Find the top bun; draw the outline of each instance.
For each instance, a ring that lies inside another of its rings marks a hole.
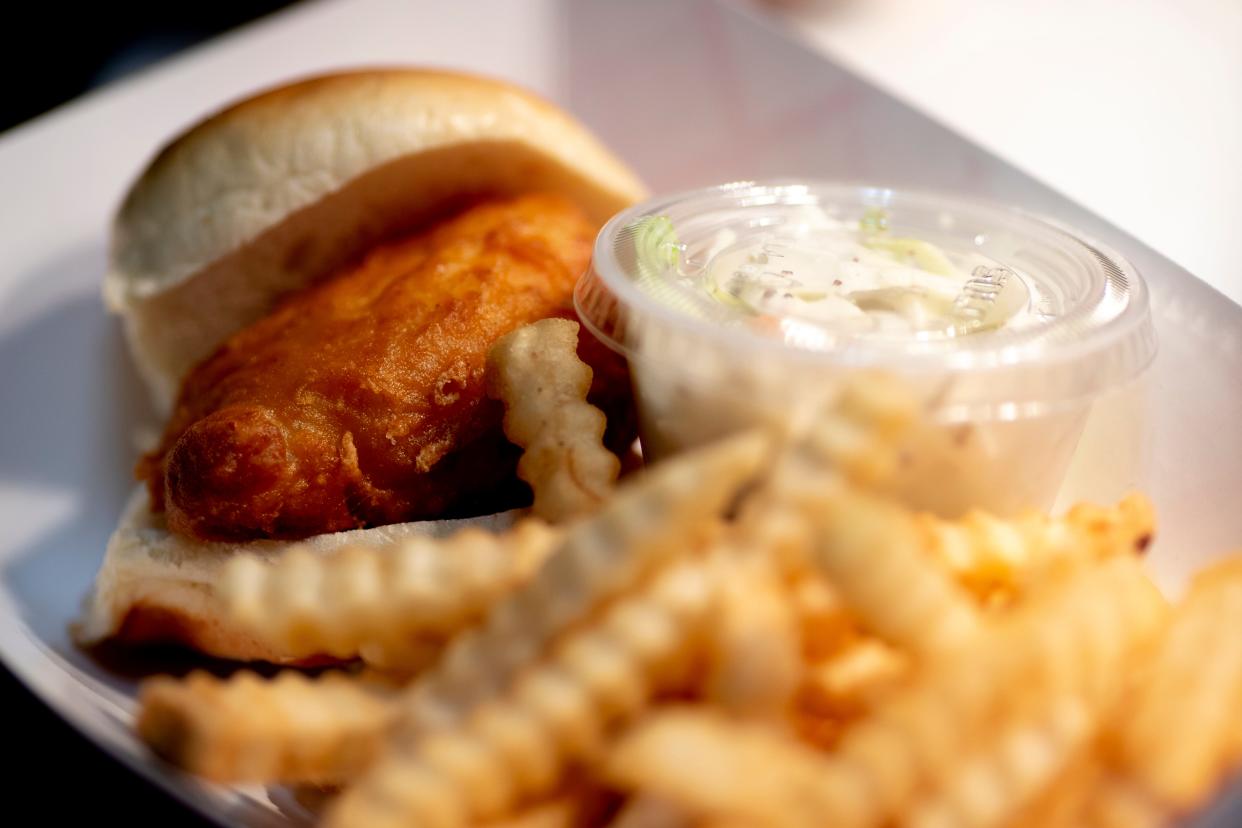
[[[281,295],[329,275],[383,239],[423,223],[470,197],[544,191],[566,194],[599,223],[646,194],[639,180],[580,124],[546,100],[506,83],[458,73],[410,69],[354,72],[310,79],[268,91],[237,104],[187,130],[159,153],[128,192],[116,218],[104,291],[109,307],[123,316],[130,348],[159,408],[168,412],[184,375],[230,334],[266,314]]]

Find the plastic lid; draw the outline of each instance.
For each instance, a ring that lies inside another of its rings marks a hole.
[[[736,182],[657,198],[618,214],[599,232],[591,266],[574,293],[580,318],[598,337],[633,360],[675,362],[687,371],[704,358],[782,373],[791,383],[817,371],[866,366],[927,378],[943,377],[945,413],[948,417],[1023,416],[1089,398],[1141,375],[1157,351],[1146,286],[1132,265],[1114,252],[1055,222],[1014,209],[944,195],[813,181]],[[864,281],[874,275],[850,256],[851,245],[880,250],[897,268],[874,285]],[[954,278],[918,277],[952,267]]]

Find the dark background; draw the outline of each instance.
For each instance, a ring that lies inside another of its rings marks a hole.
[[[215,824],[204,820],[89,742],[36,698],[5,669],[0,666],[0,704],[6,737],[5,763],[17,770],[6,774],[9,779],[1,824],[60,826],[118,824],[126,826],[158,825],[179,828],[209,828]],[[9,821],[13,814],[27,813],[27,818]]]
[[[199,3],[24,3],[19,14],[11,9],[0,40],[0,73],[7,81],[0,97],[0,132],[20,124],[101,85],[151,65],[161,59],[291,4],[289,0],[215,0]],[[17,770],[7,775],[10,783],[0,823],[9,824],[14,814],[28,814],[12,824],[66,825],[112,823],[136,826],[154,825],[203,828],[210,825],[140,778],[87,741],[26,690],[10,673],[0,667],[0,721],[4,725],[6,763]]]
[[[17,125],[102,84],[138,70],[169,55],[291,4],[290,0],[211,0],[194,3],[115,2],[111,3],[22,3],[20,11],[10,10],[0,40],[0,76],[7,80],[0,98],[0,131]]]

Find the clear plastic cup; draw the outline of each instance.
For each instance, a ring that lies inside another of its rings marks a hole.
[[[1145,287],[1135,268],[1113,251],[1054,222],[1018,210],[950,196],[816,181],[738,182],[656,198],[616,215],[598,235],[591,267],[577,286],[575,300],[582,323],[630,360],[645,457],[657,459],[756,423],[775,421],[818,402],[850,372],[880,369],[902,377],[923,399],[932,427],[921,429],[906,448],[896,488],[909,504],[950,516],[976,506],[1004,514],[1052,506],[1057,497],[1109,500],[1142,485],[1146,453],[1144,376],[1157,351]],[[839,256],[843,235],[894,248],[918,240],[901,256],[920,257],[927,242],[950,264],[973,274],[952,302],[932,302],[922,288],[853,291],[847,304],[882,309],[837,317],[807,284],[855,266]],[[899,314],[911,292],[916,295],[915,312]],[[795,283],[807,303],[780,291]]]

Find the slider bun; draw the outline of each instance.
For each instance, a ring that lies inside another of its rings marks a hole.
[[[216,591],[225,564],[241,554],[270,559],[297,545],[323,554],[349,545],[378,546],[416,535],[446,536],[468,525],[498,531],[512,525],[516,512],[507,512],[474,519],[407,523],[315,536],[302,541],[252,541],[241,544],[204,542],[168,533],[161,517],[150,512],[145,487],[135,490],[109,543],[104,560],[80,621],[73,629],[75,640],[87,647],[109,639],[135,644],[161,642],[187,645],[215,657],[246,661],[293,662],[297,659],[232,621]]]
[[[265,315],[282,295],[326,277],[389,236],[417,227],[471,197],[545,191],[567,195],[599,224],[645,194],[637,178],[576,121],[546,101],[507,83],[454,73],[411,69],[355,72],[310,79],[259,94],[197,124],[164,148],[130,188],[116,217],[104,294],[110,308],[121,315],[131,352],[161,412],[169,412],[183,376],[232,333]],[[297,544],[323,553],[350,544],[375,546],[412,535],[445,535],[469,524],[498,529],[512,522],[512,512],[469,520],[409,523],[322,535],[297,542],[210,543],[171,534],[139,488],[113,536],[75,636],[87,646],[111,638],[134,643],[162,641],[181,643],[221,658],[289,663],[292,656],[231,621],[215,591],[224,565],[239,554],[273,557]]]
[[[325,277],[384,238],[425,222],[463,198],[540,190],[566,194],[599,223],[645,194],[640,181],[581,125],[552,104],[504,82],[444,71],[397,69],[328,75],[277,88],[238,103],[189,129],[158,154],[128,192],[116,217],[104,294],[110,308],[121,315],[132,353],[161,413],[170,411],[182,377],[231,333],[265,315],[281,295]]]

